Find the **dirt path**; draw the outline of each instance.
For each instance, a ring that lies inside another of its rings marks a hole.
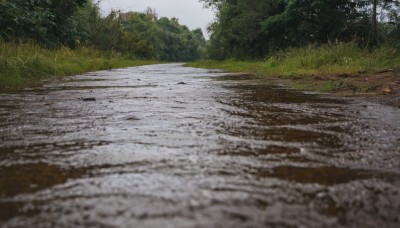
[[[268,83],[253,77],[227,77],[224,73],[200,69],[185,68],[180,64],[164,64],[90,73],[76,76],[38,88],[0,94],[0,227],[258,227],[400,227],[400,121],[399,108],[351,98],[341,98],[313,93],[307,93]]]

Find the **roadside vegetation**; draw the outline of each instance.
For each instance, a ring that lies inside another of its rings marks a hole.
[[[400,80],[399,72],[400,64],[400,0],[362,0],[358,1],[342,0],[323,1],[319,0],[302,1],[292,0],[257,0],[253,1],[239,0],[232,1],[218,0],[202,0],[206,6],[214,8],[217,13],[216,19],[209,27],[211,34],[210,40],[207,46],[207,59],[187,64],[188,66],[208,68],[218,68],[233,72],[245,72],[274,78],[298,80],[291,85],[322,91],[332,91],[346,89],[351,87],[355,91],[366,91],[373,87],[382,89],[382,85],[372,85],[383,81],[378,77],[384,77],[389,86],[400,87],[392,84]],[[385,91],[396,91],[385,87]],[[379,75],[383,72],[390,73],[383,75]],[[369,77],[375,75],[375,79]]]
[[[0,0],[0,90],[18,88],[38,84],[43,80],[61,76],[72,75],[90,71],[147,64],[163,61],[192,61],[200,58],[204,58],[206,42],[200,29],[190,30],[175,18],[159,18],[155,10],[149,9],[145,12],[113,12],[103,17],[96,3],[91,0],[64,0],[60,1],[46,0]]]
[[[350,43],[323,45],[318,47],[310,46],[299,48],[292,48],[277,52],[264,60],[254,61],[247,61],[231,59],[223,60],[202,60],[185,64],[186,66],[213,69],[222,69],[229,72],[244,73],[249,73],[267,79],[271,81],[278,80],[296,88],[326,92],[340,92],[344,95],[357,94],[366,94],[368,91],[370,94],[389,93],[393,93],[400,84],[400,52],[396,49],[392,47],[381,47],[372,51],[359,48],[356,44]]]
[[[141,60],[128,58],[117,53],[106,53],[91,48],[83,47],[72,49],[65,47],[54,49],[46,49],[34,43],[29,43],[21,44],[6,42],[0,42],[0,88],[5,89],[15,89],[27,86],[31,86],[39,84],[45,79],[78,74],[91,71],[103,70],[108,69],[150,64],[156,63],[158,61],[150,60]]]
[[[264,60],[254,61],[244,61],[232,59],[224,60],[202,60],[186,64],[187,66],[207,68],[218,68],[233,72],[248,72],[253,74],[260,75],[289,78],[294,77],[320,76],[340,74],[347,74],[351,75],[368,72],[372,73],[390,69],[394,70],[400,68],[400,53],[397,49],[390,47],[382,47],[371,51],[366,49],[362,49],[351,43],[324,45],[317,47],[311,45],[306,47],[298,48],[291,48],[280,51],[268,57]]]

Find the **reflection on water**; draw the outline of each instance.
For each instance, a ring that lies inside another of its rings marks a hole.
[[[399,109],[346,99],[332,98],[316,94],[306,93],[267,83],[262,79],[246,75],[238,76],[198,69],[185,68],[178,64],[166,64],[92,73],[67,78],[63,81],[24,91],[0,94],[0,223],[2,227],[83,227],[94,226],[117,227],[300,227],[398,227],[400,223],[400,125]]]

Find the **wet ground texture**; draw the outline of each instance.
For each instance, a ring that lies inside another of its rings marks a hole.
[[[0,94],[0,227],[400,227],[400,112],[397,108],[356,100],[332,98],[328,96],[292,90],[278,85],[270,85],[261,79],[244,76],[227,76],[220,72],[183,67],[179,64],[164,64],[90,73],[73,77],[41,87],[17,92]]]

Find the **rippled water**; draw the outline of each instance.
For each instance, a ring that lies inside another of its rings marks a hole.
[[[400,109],[348,99],[341,99],[293,90],[277,85],[271,85],[261,79],[239,76],[230,76],[221,72],[183,67],[179,64],[164,64],[90,73],[73,77],[39,88],[0,94],[0,223],[2,227],[320,227],[400,227]]]

